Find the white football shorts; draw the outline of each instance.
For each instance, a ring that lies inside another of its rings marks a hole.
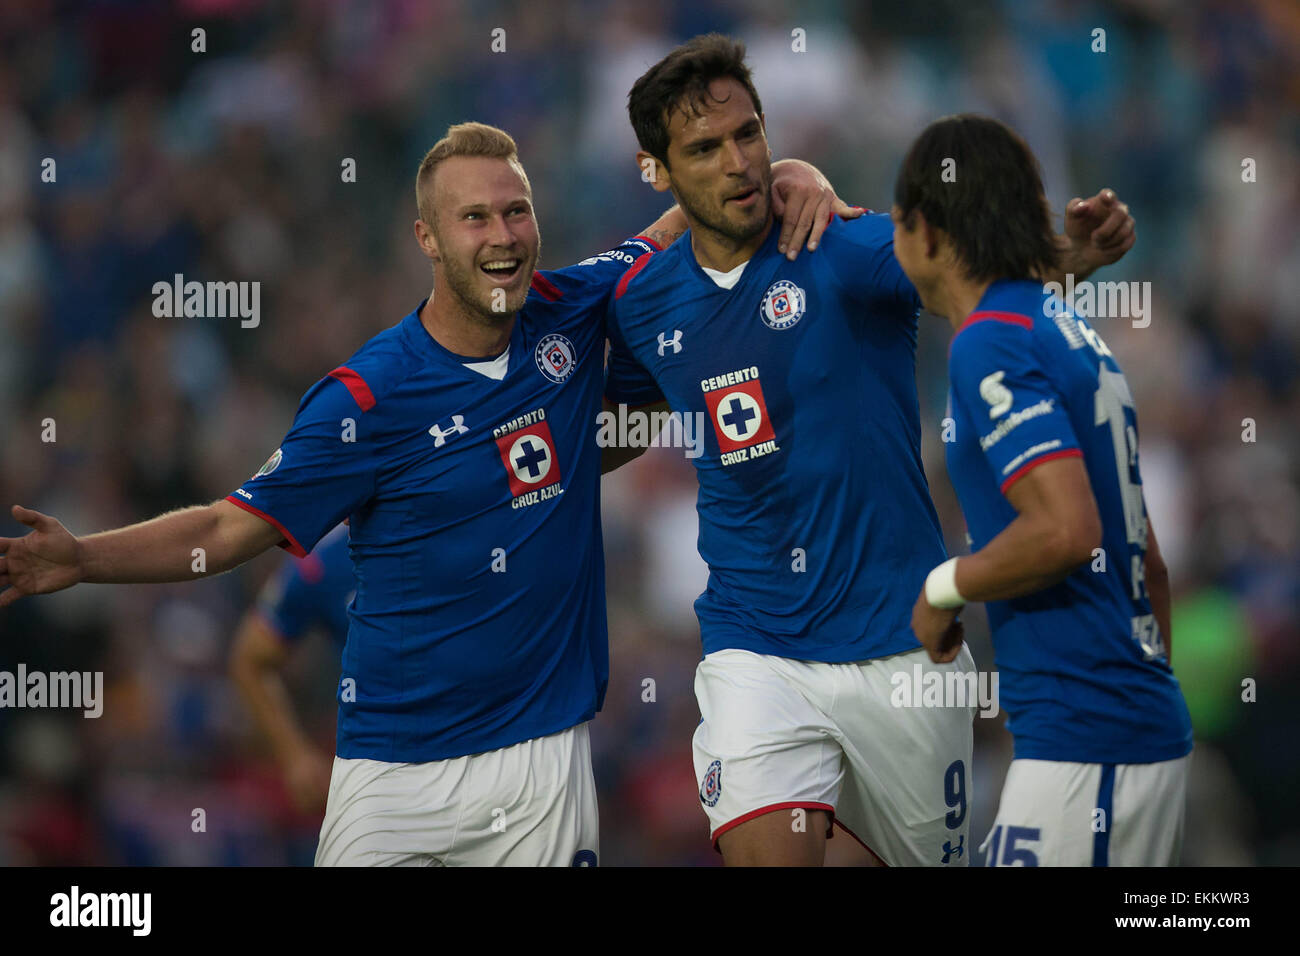
[[[795,660],[730,648],[707,655],[697,668],[695,688],[703,719],[694,736],[694,765],[714,844],[728,830],[762,814],[785,811],[796,823],[798,810],[828,810],[834,821],[888,865],[968,865],[970,853],[968,802],[976,700],[927,706],[894,706],[892,691],[899,681],[913,682],[917,664],[923,674],[939,672],[950,686],[965,678],[974,686],[975,665],[967,647],[949,664],[932,664],[922,648],[878,659],[838,664]]]
[[[988,866],[1176,866],[1180,861],[1185,811],[1185,793],[1191,754],[1179,759],[1147,764],[1092,764],[1015,758],[1009,767],[994,825],[980,849]]]
[[[396,763],[335,757],[325,815],[314,865],[318,866],[596,866],[598,851],[598,814],[587,723],[564,731],[484,753],[425,763]]]

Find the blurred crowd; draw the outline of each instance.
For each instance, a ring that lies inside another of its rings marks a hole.
[[[938,115],[977,110],[1012,123],[1040,156],[1053,209],[1110,185],[1139,221],[1137,247],[1102,277],[1152,283],[1151,325],[1097,319],[1137,398],[1146,496],[1174,582],[1174,662],[1197,728],[1184,862],[1238,865],[1300,863],[1300,754],[1300,388],[1300,8],[1288,0],[1034,0],[899,2],[706,0],[516,3],[487,0],[100,0],[0,5],[0,535],[20,534],[6,507],[22,502],[85,534],[229,494],[276,449],[306,388],[427,295],[431,276],[412,239],[414,169],[449,124],[477,118],[513,134],[534,187],[546,268],[597,253],[657,218],[665,201],[641,182],[624,103],[632,81],[680,40],[715,28],[747,40],[774,153],[815,162],[850,202],[887,211],[896,170],[909,141]],[[103,670],[104,716],[0,708],[0,864],[308,864],[320,818],[297,811],[226,674],[232,630],[282,556],[278,551],[227,575],[180,586],[79,587],[0,611],[0,669]],[[696,792],[689,742],[699,717],[691,686],[700,650],[691,604],[707,576],[695,552],[694,477],[680,450],[657,449],[605,481],[603,501],[610,601],[611,685],[593,732],[605,865],[716,864]],[[946,401],[946,324],[923,314],[918,365],[927,470],[952,552],[965,551],[963,523],[945,473],[939,431]],[[152,285],[180,273],[190,280],[261,281],[262,321],[154,317]],[[337,649],[316,639],[292,657],[288,680],[312,736],[332,753]],[[988,831],[1011,749],[1001,718],[977,721],[973,843]],[[983,610],[971,609],[966,630],[981,669],[994,666]],[[842,836],[832,841],[837,861],[855,862]]]

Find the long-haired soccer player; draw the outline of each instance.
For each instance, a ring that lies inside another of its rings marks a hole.
[[[965,115],[946,118],[929,126],[913,144],[898,175],[893,212],[895,255],[929,311],[947,318],[955,330],[949,357],[951,415],[956,439],[946,445],[947,465],[970,531],[972,554],[943,561],[928,574],[913,609],[912,627],[934,661],[950,660],[958,651],[949,626],[965,601],[986,601],[1015,751],[992,832],[984,843],[988,865],[1174,865],[1179,859],[1192,728],[1181,690],[1170,668],[1170,602],[1168,578],[1143,497],[1136,413],[1128,385],[1111,351],[1085,319],[1072,314],[1034,277],[1052,273],[1058,258],[1035,157],[1020,137],[995,119]],[[945,182],[941,166],[954,160],[958,176]]]

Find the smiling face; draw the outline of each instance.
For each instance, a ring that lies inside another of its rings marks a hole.
[[[722,77],[709,83],[709,96],[700,106],[699,112],[677,108],[669,111],[667,165],[657,164],[655,188],[671,188],[694,229],[703,227],[737,244],[753,239],[771,222],[771,176],[770,153],[762,121],[743,85],[732,77]],[[642,161],[650,155],[642,152],[637,158]]]
[[[432,195],[433,222],[416,223],[422,250],[435,262],[435,275],[460,302],[466,313],[495,326],[509,320],[524,304],[540,252],[540,237],[532,206],[530,189],[517,162],[500,158],[453,156],[439,163],[434,176]]]

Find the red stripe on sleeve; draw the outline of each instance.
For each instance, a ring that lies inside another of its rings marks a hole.
[[[1000,491],[1005,495],[1010,486],[1034,468],[1048,461],[1068,457],[1082,457],[1081,449],[1073,448],[1049,453],[1034,459],[1020,467],[1002,483]]]
[[[327,373],[345,385],[363,412],[375,407],[376,401],[368,385],[359,374],[347,367],[339,367]]]
[[[627,270],[617,284],[615,292],[615,299],[620,298],[626,291],[630,282],[649,262],[653,256],[653,253],[646,253],[637,259]]]
[[[550,301],[558,301],[562,296],[561,291],[552,283],[548,280],[539,272],[535,272],[529,287],[536,291],[544,298]]]
[[[644,235],[640,235],[633,237],[633,239],[642,241],[652,246],[656,251],[663,251],[663,246],[653,239]]]
[[[285,526],[274,518],[232,494],[227,496],[226,500],[245,511],[266,521],[274,527],[283,535],[285,540],[278,545],[288,551],[295,556],[301,558],[307,557],[308,553],[288,530]]]

